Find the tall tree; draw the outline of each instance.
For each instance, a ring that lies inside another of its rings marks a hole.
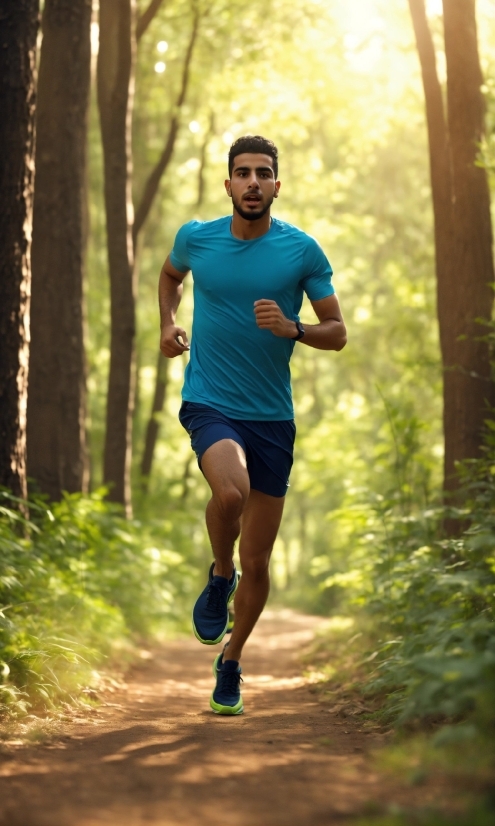
[[[492,283],[494,279],[489,191],[486,173],[476,162],[479,145],[484,133],[484,104],[481,90],[482,80],[478,50],[474,0],[444,0],[444,36],[447,67],[447,116],[444,110],[442,91],[437,72],[434,46],[426,15],[424,0],[409,0],[422,74],[426,105],[433,206],[434,210],[438,313],[444,381],[444,409],[443,414],[445,445],[444,489],[451,492],[457,488],[456,462],[479,455],[482,439],[482,428],[489,404],[494,400],[488,345],[483,339],[485,331],[479,322],[490,322],[493,306]]]
[[[43,37],[40,60],[37,113],[36,182],[34,203],[32,265],[31,346],[27,436],[29,476],[34,478],[41,490],[54,500],[60,499],[63,489],[72,492],[84,490],[87,485],[87,470],[85,436],[86,389],[83,332],[83,275],[85,236],[84,197],[85,193],[87,120],[90,83],[91,46],[90,42],[91,0],[46,0],[42,21]]]
[[[130,476],[132,419],[135,373],[134,353],[135,345],[135,289],[133,241],[132,237],[133,213],[131,182],[132,173],[131,136],[136,42],[135,33],[135,0],[100,0],[100,44],[97,68],[97,84],[104,159],[104,186],[111,301],[111,339],[104,456],[104,482],[110,486],[110,499],[124,504],[129,514],[131,506]]]
[[[100,0],[100,47],[98,59],[98,93],[105,165],[105,197],[107,221],[107,236],[111,290],[111,347],[104,461],[104,482],[110,485],[110,498],[125,505],[127,514],[131,512],[130,472],[135,380],[135,254],[138,237],[155,199],[160,182],[172,158],[180,125],[180,115],[186,98],[192,57],[199,29],[199,12],[194,5],[192,29],[185,55],[180,86],[163,149],[147,180],[134,218],[131,197],[131,133],[136,43],[136,29],[133,24],[134,2]],[[141,37],[163,3],[153,0],[138,21],[137,32]]]
[[[26,496],[26,416],[29,349],[29,301],[31,274],[30,258],[34,172],[35,54],[39,12],[39,0],[3,0],[0,9],[0,27],[2,31],[0,54],[0,170],[0,484],[9,488],[18,496]]]

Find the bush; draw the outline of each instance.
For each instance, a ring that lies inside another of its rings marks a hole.
[[[181,555],[168,547],[168,535],[162,525],[124,520],[119,507],[104,501],[103,490],[91,495],[66,495],[61,502],[48,506],[40,499],[28,502],[29,517],[23,516],[17,501],[6,491],[0,491],[0,709],[20,712],[33,705],[51,706],[61,699],[70,699],[90,678],[91,669],[110,657],[121,657],[123,650],[139,637],[150,637],[168,625],[180,625],[184,615],[184,596],[190,586],[188,569]]]
[[[353,596],[372,620],[379,642],[369,659],[374,663],[365,690],[386,696],[386,709],[390,718],[402,723],[418,720],[459,720],[470,714],[485,733],[495,727],[495,423],[489,423],[484,455],[480,459],[468,462],[460,469],[463,477],[463,509],[433,508],[406,515],[397,511],[386,497],[376,504],[373,543],[368,552],[369,573],[363,581],[362,590]],[[461,530],[458,538],[442,538],[442,521],[445,517],[458,519]],[[463,729],[465,736],[476,730],[471,726]]]

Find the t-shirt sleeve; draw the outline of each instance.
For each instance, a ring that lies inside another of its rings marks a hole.
[[[310,301],[317,301],[335,294],[335,290],[331,282],[333,271],[331,266],[326,256],[317,241],[308,235],[304,258],[304,274],[301,280],[301,284]]]
[[[191,221],[182,226],[177,233],[172,250],[170,254],[170,261],[175,268],[181,272],[186,272],[191,269],[190,255],[188,248],[188,240],[194,227],[199,222],[195,221]]]

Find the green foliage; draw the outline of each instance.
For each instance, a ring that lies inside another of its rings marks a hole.
[[[4,490],[0,495],[0,696],[0,707],[21,711],[32,705],[49,705],[79,693],[82,686],[90,680],[92,668],[110,658],[121,658],[131,651],[133,640],[154,634],[168,626],[180,627],[183,617],[184,596],[190,586],[190,576],[182,555],[170,549],[170,532],[166,526],[125,520],[116,507],[104,502],[102,490],[89,496],[71,495],[49,507],[39,500],[29,502],[29,519],[22,515],[12,497]]]
[[[414,442],[398,441],[397,485],[375,500],[373,508],[368,510],[367,526],[354,555],[354,573],[327,577],[325,586],[348,586],[351,601],[359,605],[371,624],[377,643],[374,651],[367,654],[370,665],[365,691],[382,697],[389,720],[402,724],[423,721],[442,722],[469,719],[470,724],[442,729],[438,742],[494,734],[495,718],[495,424],[489,421],[484,456],[463,466],[464,508],[415,508],[411,500],[412,487],[404,470],[414,462]],[[459,520],[460,536],[450,539],[442,538],[441,523],[446,517]]]

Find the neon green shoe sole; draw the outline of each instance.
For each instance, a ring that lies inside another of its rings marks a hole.
[[[239,696],[239,701],[233,706],[221,704],[215,701],[213,696],[215,688],[210,698],[210,706],[216,714],[228,716],[238,715],[244,712],[242,696]],[[221,652],[214,660],[212,669],[215,680],[218,680],[218,673],[217,664],[222,656]]]

